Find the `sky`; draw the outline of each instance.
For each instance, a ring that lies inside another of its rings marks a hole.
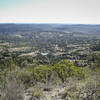
[[[100,0],[0,0],[0,23],[55,23],[72,24],[100,24]]]

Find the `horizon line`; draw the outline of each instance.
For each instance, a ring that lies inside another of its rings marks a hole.
[[[51,23],[47,22],[49,23],[41,22],[0,22],[0,24],[60,24],[71,25],[75,24],[73,25],[100,25],[100,22],[99,24],[97,23],[52,23],[54,22]]]

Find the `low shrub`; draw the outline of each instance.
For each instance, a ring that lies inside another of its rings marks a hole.
[[[40,81],[40,80],[44,82],[48,81],[50,78],[50,77],[54,72],[57,73],[58,77],[64,82],[68,77],[77,77],[78,79],[82,79],[86,78],[85,68],[84,70],[84,68],[80,68],[75,66],[74,65],[72,62],[65,60],[63,60],[59,62],[53,66],[41,66],[35,67],[32,69],[30,70],[32,70],[32,74],[34,78],[36,81]]]

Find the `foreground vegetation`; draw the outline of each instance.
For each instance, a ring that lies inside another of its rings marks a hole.
[[[60,92],[59,88],[60,88],[64,89],[60,96],[58,94],[58,97],[63,99],[65,100],[69,99],[74,100],[82,100],[88,98],[88,100],[99,100],[99,96],[100,90],[99,92],[100,82],[100,78],[99,80],[100,74],[100,68],[94,68],[93,70],[89,68],[77,67],[71,62],[67,60],[62,60],[52,66],[48,65],[28,66],[23,67],[16,65],[14,61],[13,60],[10,60],[6,61],[6,66],[4,65],[3,64],[1,69],[0,76],[0,84],[1,90],[0,94],[1,100],[14,100],[16,96],[16,100],[24,100],[24,91],[27,90],[31,94],[32,98],[37,100],[41,98],[45,98],[42,100],[45,100],[46,99],[45,94],[46,90],[49,94],[49,92],[54,90],[52,89],[55,88],[59,87],[58,89]],[[85,93],[89,93],[85,95],[87,96],[85,97],[84,98]],[[90,94],[90,97],[88,97],[88,94]],[[55,95],[53,98],[57,99],[56,98]],[[13,96],[12,94],[13,92]],[[82,95],[83,93],[83,97]],[[94,99],[95,98],[97,99]]]

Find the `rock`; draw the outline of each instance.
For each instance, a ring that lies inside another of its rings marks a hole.
[[[49,88],[45,88],[42,90],[47,91],[51,91],[51,89]]]

